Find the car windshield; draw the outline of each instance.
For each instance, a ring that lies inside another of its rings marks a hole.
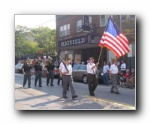
[[[78,69],[79,70],[87,70],[86,65],[80,65]]]
[[[15,65],[17,66],[15,67],[22,67],[24,65],[19,63]]]
[[[79,66],[80,65],[74,65],[73,68],[73,70],[78,70]]]

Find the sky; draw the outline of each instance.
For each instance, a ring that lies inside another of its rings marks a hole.
[[[52,29],[56,29],[56,26],[55,15],[17,15],[16,13],[15,18],[15,26],[19,25],[28,27],[29,28],[37,28],[41,26],[48,27]]]

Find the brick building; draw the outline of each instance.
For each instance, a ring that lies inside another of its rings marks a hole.
[[[94,57],[96,62],[98,61],[98,58],[100,53],[101,47],[99,47],[99,41],[103,33],[104,33],[105,27],[107,24],[108,19],[109,15],[89,15],[88,18],[89,24],[88,24],[91,30],[87,31],[83,31],[82,25],[86,25],[86,21],[84,16],[82,15],[56,15],[56,34],[57,48],[58,56],[60,56],[63,58],[68,57],[78,63],[83,61],[84,62],[86,63],[89,58],[89,57],[93,56]],[[115,57],[113,53],[109,50],[107,48],[103,48],[102,54],[100,60],[100,66],[104,65],[103,64],[103,61],[111,61],[111,58]],[[116,19],[116,22],[121,24],[118,19],[119,19],[118,16],[114,16],[114,19]]]

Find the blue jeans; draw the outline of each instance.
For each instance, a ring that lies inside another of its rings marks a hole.
[[[108,77],[108,73],[104,73],[103,76],[103,81],[104,85],[108,85],[108,80],[109,82]]]

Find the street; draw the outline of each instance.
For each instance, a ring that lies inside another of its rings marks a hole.
[[[26,88],[28,87],[28,83],[26,83],[26,87],[24,89],[22,86],[23,78],[23,74],[17,74],[16,72],[15,77],[15,109],[18,110],[136,110],[136,102],[135,89],[123,88],[119,87],[120,95],[116,94],[110,93],[110,89],[112,85],[107,86],[99,84],[96,89],[95,92],[95,96],[89,96],[88,87],[88,85],[81,82],[74,82],[74,87],[76,92],[78,96],[76,99],[72,99],[70,89],[67,93],[68,98],[66,99],[62,98],[62,86],[60,81],[60,85],[57,85],[57,80],[55,77],[54,82],[54,86],[46,86],[46,78],[42,78],[42,87],[35,87],[34,85],[34,81],[35,77],[33,76],[32,75],[31,82],[31,88]]]

